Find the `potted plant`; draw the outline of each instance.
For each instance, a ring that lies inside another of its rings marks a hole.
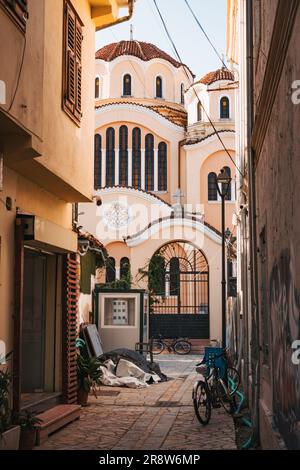
[[[42,421],[36,416],[36,412],[31,412],[26,410],[22,411],[18,414],[17,421],[20,426],[21,430],[20,439],[20,450],[30,450],[34,447],[36,440],[37,427]]]
[[[20,426],[12,425],[12,415],[10,405],[9,396],[11,381],[11,375],[7,368],[4,370],[0,369],[0,450],[16,450],[19,448],[20,432]],[[7,354],[4,358],[0,359],[0,364],[6,363],[6,361],[10,354]]]
[[[90,358],[78,353],[77,358],[77,394],[78,404],[83,406],[87,406],[88,396],[91,391],[97,399],[96,390],[96,386],[100,384],[101,371],[100,366],[101,364],[97,358]]]

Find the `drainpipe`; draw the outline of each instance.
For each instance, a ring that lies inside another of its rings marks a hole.
[[[257,243],[256,220],[255,156],[255,154],[251,144],[254,121],[254,97],[253,92],[254,88],[253,69],[253,0],[247,0],[246,4],[247,12],[247,85],[248,104],[247,111],[248,157],[249,179],[249,198],[250,242],[251,289],[251,359],[252,381],[252,408],[253,430],[255,440],[259,442],[259,407],[260,385],[260,365],[259,342],[259,326],[258,303],[258,288],[257,265]]]

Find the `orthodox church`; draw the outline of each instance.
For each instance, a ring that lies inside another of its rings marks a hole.
[[[234,98],[237,85],[233,72],[224,68],[208,73],[198,81],[187,65],[179,62],[153,44],[134,40],[108,44],[96,52],[95,109],[94,204],[80,204],[78,222],[103,243],[109,255],[109,262],[104,271],[99,272],[96,282],[110,282],[130,276],[131,288],[151,288],[155,293],[152,315],[154,333],[159,331],[165,335],[184,334],[192,338],[221,340],[221,202],[216,179],[223,168],[232,179],[227,192],[225,207],[226,225],[233,232],[232,218],[235,207],[235,105]],[[142,274],[149,272],[151,266],[157,270],[155,286],[151,286],[151,280]]]

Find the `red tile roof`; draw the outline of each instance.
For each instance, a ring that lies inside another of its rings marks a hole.
[[[206,85],[209,85],[217,81],[224,80],[234,81],[235,79],[233,72],[223,67],[223,68],[217,70],[212,72],[207,73],[205,76],[200,79],[197,83],[202,83]]]
[[[135,40],[127,41],[124,40],[117,43],[112,43],[107,45],[100,49],[96,53],[96,59],[101,59],[105,61],[109,62],[115,59],[120,56],[125,55],[129,55],[137,57],[144,61],[148,61],[157,58],[163,59],[171,63],[174,67],[178,68],[182,66],[188,67],[181,63],[177,61],[167,53],[163,51],[153,44]]]

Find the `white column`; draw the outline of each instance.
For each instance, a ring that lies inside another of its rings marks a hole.
[[[157,192],[158,190],[158,149],[154,149],[154,192]]]
[[[118,186],[119,184],[119,153],[120,153],[119,149],[115,149],[115,186]]]
[[[141,189],[145,190],[145,149],[142,149],[141,152]]]
[[[132,187],[132,149],[128,149],[128,186]]]
[[[101,178],[101,186],[102,188],[106,187],[106,149],[103,149],[102,152],[102,161]]]

